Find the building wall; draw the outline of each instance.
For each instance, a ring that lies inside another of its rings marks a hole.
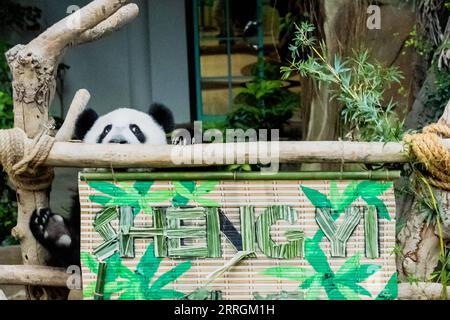
[[[118,107],[133,107],[145,111],[152,102],[160,102],[169,106],[174,112],[177,123],[190,122],[188,59],[185,18],[185,5],[183,0],[135,0],[141,10],[138,18],[121,30],[99,41],[71,49],[67,53],[62,62],[70,66],[65,78],[64,102],[65,113],[75,92],[82,87],[88,89],[92,96],[90,105],[101,114]],[[77,5],[81,7],[89,2],[89,0],[23,0],[24,3],[35,5],[43,10],[43,23],[45,28],[66,16],[69,6]],[[60,115],[60,103],[56,97],[50,111],[56,115]],[[23,35],[15,42],[27,42],[32,35]]]

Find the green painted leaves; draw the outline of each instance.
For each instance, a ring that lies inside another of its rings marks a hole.
[[[370,264],[360,264],[360,259],[361,255],[357,254],[351,257],[341,266],[337,272],[333,271],[324,252],[323,252],[318,243],[308,238],[305,244],[305,258],[312,267],[302,267],[282,266],[265,269],[261,273],[267,276],[286,279],[299,282],[299,288],[303,290],[305,294],[305,299],[314,300],[320,297],[323,290],[330,300],[359,300],[361,296],[365,296],[372,297],[371,293],[360,284],[367,279],[381,268],[381,266]]]
[[[215,189],[218,183],[217,181],[203,181],[200,185],[193,181],[182,181],[173,183],[176,193],[172,201],[173,206],[183,206],[187,205],[191,202],[207,207],[219,207],[219,204],[217,202],[207,198],[205,196]]]
[[[397,299],[398,295],[398,284],[397,275],[398,274],[394,273],[388,282],[386,286],[380,293],[376,298],[375,300],[393,300]]]
[[[304,193],[314,206],[319,207],[332,207],[332,205],[329,199],[325,195],[314,189],[312,189],[302,185],[301,187]]]
[[[187,261],[180,263],[173,268],[157,277],[157,273],[162,259],[154,256],[154,243],[152,242],[140,260],[134,272],[123,265],[120,256],[116,254],[107,259],[107,270],[104,289],[104,299],[110,299],[113,294],[119,293],[119,300],[149,300],[176,299],[185,297],[185,293],[175,290],[166,288],[171,282],[175,281],[191,268],[191,262]],[[98,270],[98,264],[95,258],[85,252],[81,252],[81,262],[95,274]],[[92,281],[83,291],[84,297],[89,298],[93,298],[96,281]]]
[[[345,208],[349,206],[361,197],[368,205],[372,205],[376,207],[379,213],[380,218],[390,221],[391,218],[385,204],[379,197],[381,195],[389,189],[392,188],[392,182],[362,181],[360,182],[354,181],[347,185],[347,186],[341,195],[339,192],[338,187],[335,181],[330,181],[330,196],[329,198],[324,194],[316,190],[301,185],[302,190],[306,196],[315,207],[320,208],[328,207],[333,209],[336,215],[342,213]]]
[[[137,181],[133,183],[122,182],[119,186],[109,182],[99,181],[87,182],[90,187],[104,194],[102,195],[93,195],[89,196],[90,201],[97,203],[103,206],[130,206],[134,208],[134,214],[136,215],[141,211],[147,214],[153,214],[151,203],[159,203],[169,201],[176,206],[185,206],[193,202],[199,205],[210,207],[219,207],[217,202],[206,197],[209,193],[215,189],[218,183],[217,181],[205,181],[200,184],[193,181],[185,181],[173,182],[174,190],[151,188],[155,185],[153,181]]]
[[[90,187],[99,191],[106,196],[92,195],[88,198],[93,202],[98,203],[103,206],[129,206],[134,208],[134,214],[137,215],[141,210],[145,213],[152,214],[152,208],[147,204],[152,203],[163,202],[171,198],[174,193],[170,190],[156,190],[149,192],[154,182],[142,181],[137,181],[133,184],[129,183],[121,183],[122,188],[110,182],[96,181],[87,183]]]

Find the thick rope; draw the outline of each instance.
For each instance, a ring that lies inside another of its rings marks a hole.
[[[30,191],[37,191],[44,190],[50,187],[53,179],[53,170],[50,168],[42,167],[54,143],[55,139],[49,136],[43,132],[33,139],[28,139],[23,130],[17,128],[6,130],[0,130],[0,161],[4,170],[9,176],[11,180],[17,188]]]
[[[411,145],[411,151],[417,160],[424,165],[426,170],[425,174],[432,185],[443,190],[450,191],[450,153],[441,140],[443,138],[450,138],[450,128],[446,125],[436,124],[432,124],[423,129],[422,134],[407,135],[404,140]]]

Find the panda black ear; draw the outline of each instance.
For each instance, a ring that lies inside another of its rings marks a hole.
[[[166,133],[169,133],[173,131],[175,127],[174,118],[173,114],[170,109],[163,105],[161,104],[155,103],[151,105],[151,106],[148,113],[158,124],[162,126],[162,127]]]
[[[83,140],[88,131],[90,130],[99,117],[97,113],[92,109],[88,109],[84,110],[78,117],[75,124],[74,137],[72,137],[76,140]]]

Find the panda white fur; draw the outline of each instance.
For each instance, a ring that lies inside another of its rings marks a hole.
[[[78,118],[75,126],[74,139],[81,140],[85,143],[93,144],[102,143],[161,145],[167,144],[166,133],[172,132],[174,128],[174,120],[172,112],[162,104],[153,104],[147,113],[127,108],[120,108],[100,117],[93,109],[86,109]],[[70,215],[67,219],[61,215],[54,213],[48,208],[40,208],[34,211],[30,221],[30,229],[37,241],[41,243],[49,252],[52,257],[48,264],[65,267],[80,264],[80,207],[77,193],[73,198]]]

